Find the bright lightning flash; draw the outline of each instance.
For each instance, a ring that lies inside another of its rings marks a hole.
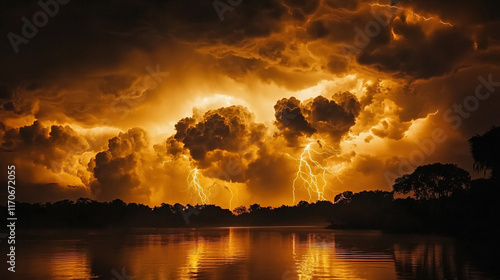
[[[435,20],[444,25],[452,27],[453,26],[451,23],[447,22],[445,22],[439,18],[430,17],[426,17],[418,14],[409,9],[404,8],[387,4],[383,4],[373,3],[374,4],[370,4],[370,6],[384,7],[385,8],[395,9],[399,11],[403,11],[409,13],[409,15],[419,19],[423,19],[424,21]]]
[[[435,116],[439,111],[438,109],[436,112],[427,114],[427,117],[431,116]]]
[[[229,186],[225,185],[224,187],[231,193],[231,197],[229,203],[229,209],[232,209],[232,202],[234,195],[234,194],[232,190]]]
[[[228,190],[231,195],[231,197],[229,201],[229,209],[232,209],[232,203],[234,196],[233,190],[229,186],[224,184],[222,187],[223,188],[227,190]],[[212,189],[216,187],[220,187],[220,185],[216,182],[215,182],[209,187],[208,192],[209,193],[208,196],[211,197],[212,195]]]
[[[199,171],[196,167],[189,172],[187,179],[188,189],[188,191],[192,191],[198,195],[202,203],[203,204],[207,204],[207,200],[208,198],[203,189],[198,178]]]
[[[331,171],[313,158],[313,154],[318,155],[331,155],[331,153],[318,151],[312,148],[313,141],[306,145],[301,154],[299,159],[295,158],[288,154],[287,155],[299,162],[298,170],[295,178],[293,181],[293,200],[292,204],[295,204],[295,195],[296,185],[300,180],[306,189],[309,195],[309,203],[314,198],[318,200],[326,200],[324,195],[326,186],[327,186],[326,175],[331,173]],[[318,139],[317,142],[321,149],[323,147]],[[331,147],[331,149],[336,150]]]

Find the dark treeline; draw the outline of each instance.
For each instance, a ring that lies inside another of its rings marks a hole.
[[[75,202],[67,200],[51,203],[39,204],[17,203],[16,210],[19,218],[18,223],[19,228],[53,228],[90,228],[173,227],[228,226],[306,225],[321,224],[330,221],[332,228],[367,229],[377,229],[390,232],[435,233],[467,235],[500,235],[500,193],[498,184],[489,179],[479,179],[471,182],[471,187],[448,196],[429,200],[409,198],[401,199],[393,199],[393,192],[379,191],[364,191],[359,193],[345,192],[337,196],[334,204],[328,201],[319,201],[315,203],[301,202],[295,206],[265,207],[255,204],[248,207],[240,206],[232,211],[213,205],[184,206],[180,204],[171,205],[167,204],[152,208],[145,205],[131,203],[127,204],[120,200],[109,202],[99,202],[85,198],[79,199]],[[6,213],[6,209],[1,209],[2,213]]]
[[[16,203],[16,214],[19,218],[17,226],[21,228],[104,228],[153,227],[244,226],[277,225],[309,225],[330,222],[330,228],[369,229],[376,229],[392,232],[433,233],[473,236],[500,236],[500,128],[494,127],[485,134],[472,137],[469,141],[476,171],[483,171],[488,177],[472,180],[468,172],[453,164],[435,163],[418,167],[412,174],[406,174],[396,179],[392,192],[382,191],[366,191],[355,193],[348,191],[338,194],[333,203],[328,201],[320,201],[313,203],[302,201],[295,206],[265,207],[255,204],[248,207],[240,206],[231,211],[214,205],[176,205],[163,204],[158,207],[151,208],[145,205],[133,203],[127,204],[118,199],[111,202],[99,202],[86,198],[80,198],[75,202],[68,200],[51,203],[40,204]],[[0,210],[5,220],[7,213],[6,206],[1,206]],[[396,196],[405,196],[405,198],[393,198]]]
[[[421,233],[440,233],[453,235],[498,236],[500,232],[500,198],[499,183],[491,180],[479,179],[471,182],[470,187],[461,191],[456,192],[449,196],[431,199],[416,199],[412,198],[400,199],[393,199],[391,192],[374,191],[357,193],[348,198],[337,202],[332,212],[332,228],[378,229],[390,232]]]

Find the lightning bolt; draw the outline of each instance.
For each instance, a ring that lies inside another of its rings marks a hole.
[[[316,141],[312,141],[306,145],[298,159],[288,154],[286,155],[299,162],[298,169],[295,179],[293,180],[292,191],[292,204],[295,204],[295,197],[296,185],[300,181],[302,181],[302,186],[306,187],[309,197],[309,203],[314,197],[318,200],[326,200],[324,195],[326,186],[327,186],[326,175],[332,173],[329,169],[314,159],[313,155],[326,155],[331,156],[332,154],[326,151],[322,152],[316,150],[312,148],[312,144]],[[322,149],[323,147],[319,139],[316,142]],[[324,145],[335,151],[339,151],[325,144]]]
[[[231,193],[231,197],[229,203],[229,208],[231,211],[232,207],[232,201],[234,197],[234,194],[232,190],[229,186],[225,185],[223,186]]]
[[[229,202],[229,209],[232,209],[232,202],[234,198],[234,193],[230,186],[224,184],[223,187],[224,189],[228,190],[228,191],[231,195]],[[220,186],[217,182],[214,182],[208,189],[208,197],[211,197],[212,193],[212,189],[216,187],[217,186],[221,187]]]
[[[451,23],[442,21],[441,19],[437,19],[433,17],[425,17],[418,14],[408,9],[401,7],[391,5],[387,4],[383,4],[373,3],[374,4],[370,4],[370,6],[384,7],[401,11],[410,12],[412,17],[413,16],[414,16],[419,19],[423,19],[424,21],[435,20],[439,21],[441,24],[449,26],[453,26]]]
[[[428,117],[432,115],[433,116],[434,116],[439,112],[439,108],[436,112],[432,113],[428,113],[427,116]]]
[[[201,200],[202,204],[207,204],[207,195],[205,194],[203,189],[198,178],[199,171],[196,167],[189,172],[187,179],[188,189],[188,190],[193,192],[197,194]]]

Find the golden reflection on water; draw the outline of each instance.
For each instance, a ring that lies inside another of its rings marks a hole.
[[[50,279],[67,279],[67,277],[71,277],[75,279],[81,279],[90,278],[90,274],[91,270],[89,265],[89,261],[88,252],[84,251],[69,251],[73,248],[66,248],[69,250],[64,252],[58,252],[52,255],[47,264],[50,269],[50,275],[52,275]]]
[[[92,277],[90,264],[91,260],[90,254],[87,248],[75,244],[82,240],[52,240],[45,245],[51,244],[48,246],[44,246],[38,242],[31,241],[24,244],[26,246],[17,246],[18,252],[16,262],[16,270],[15,274],[0,275],[0,279],[48,279],[55,280],[78,279],[92,279],[97,277]]]
[[[225,235],[216,240],[212,240],[203,236],[196,236],[195,242],[189,242],[185,244],[187,248],[186,260],[184,264],[180,266],[178,278],[179,280],[190,279],[199,275],[200,268],[215,268],[220,265],[226,265],[241,259],[244,255],[245,248],[244,235],[237,235],[234,228],[229,228],[227,231],[227,235]]]
[[[261,279],[301,280],[324,279],[358,279],[375,280],[410,279],[453,279],[458,275],[460,279],[490,279],[478,275],[469,262],[457,259],[460,255],[456,250],[454,243],[449,240],[426,237],[402,238],[371,232],[330,231],[319,228],[293,227],[285,228],[276,227],[272,228],[223,228],[152,230],[139,233],[116,234],[98,233],[75,239],[56,238],[20,243],[17,278],[7,278],[0,272],[0,279],[53,279],[57,280],[78,279],[111,279],[124,272],[123,279],[130,275],[140,280],[195,279],[236,279],[240,280]]]
[[[292,233],[292,253],[295,265],[297,279],[302,280],[308,280],[318,278],[349,279],[382,279],[387,280],[392,279],[396,279],[392,273],[395,269],[394,264],[389,261],[389,256],[376,254],[370,258],[366,251],[362,257],[363,252],[356,252],[352,253],[340,248],[335,247],[334,233],[326,234],[318,234],[312,233],[307,235],[305,241],[297,241],[297,233]],[[355,254],[360,255],[357,258]],[[390,273],[383,273],[385,271]]]

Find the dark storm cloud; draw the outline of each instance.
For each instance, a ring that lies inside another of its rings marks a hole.
[[[4,63],[0,69],[3,79],[10,83],[24,83],[31,81],[45,81],[88,74],[98,69],[104,69],[118,65],[128,51],[136,47],[141,48],[146,48],[155,41],[155,37],[147,39],[144,34],[137,29],[146,23],[140,19],[146,19],[147,11],[144,5],[130,1],[122,2],[108,1],[104,3],[97,1],[70,1],[67,5],[59,5],[59,11],[45,26],[38,28],[38,32],[28,43],[19,45],[19,52],[16,56],[8,40],[2,40],[0,47]],[[23,23],[19,20],[24,16],[31,20],[34,13],[42,9],[36,5],[36,1],[17,2],[16,7],[3,11],[10,17],[4,18],[1,30],[3,35],[12,32],[21,35]],[[127,20],[133,15],[137,20],[132,21]],[[115,4],[123,5],[119,10]],[[24,73],[20,77],[18,73]]]
[[[11,88],[4,85],[0,87],[0,115],[7,117],[13,117],[27,115],[31,115],[35,113],[38,106],[38,102],[33,98],[24,98],[20,95],[18,91]]]
[[[358,41],[357,37],[362,37],[361,33],[365,32],[365,28],[368,22],[374,21],[380,25],[380,22],[392,20],[393,15],[388,10],[376,11],[372,10],[371,6],[365,5],[361,6],[357,9],[353,10],[342,8],[341,9],[332,7],[326,4],[321,14],[310,21],[306,26],[306,33],[311,40],[322,39],[331,44],[337,44],[341,43],[345,44],[354,45]],[[364,46],[375,47],[379,44],[384,44],[390,41],[390,29],[381,25],[376,35],[369,38],[370,42]],[[347,53],[340,52],[344,55]],[[346,3],[352,1],[345,1]]]
[[[340,107],[342,107],[345,111],[346,112],[350,113],[355,116],[358,116],[361,110],[361,105],[359,101],[357,100],[356,96],[351,93],[346,91],[347,92],[341,92],[335,93],[332,97]]]
[[[420,1],[407,1],[403,2],[405,6],[410,6],[420,11],[441,15],[446,20],[452,20],[465,23],[463,24],[480,23],[484,23],[494,21],[500,19],[499,12],[498,14],[499,5],[498,1],[492,0],[479,0],[475,1],[461,0],[456,1],[452,0],[437,1],[427,0],[422,0]]]
[[[0,82],[14,86],[27,86],[33,83],[50,83],[65,78],[87,77],[98,72],[105,78],[100,88],[104,93],[116,92],[130,83],[130,74],[113,74],[132,53],[154,53],[164,47],[176,48],[180,42],[196,46],[226,46],[238,48],[253,44],[252,39],[267,38],[282,31],[289,24],[306,25],[306,32],[312,40],[325,37],[329,43],[352,43],[355,33],[353,27],[364,29],[365,25],[374,19],[367,1],[299,1],[295,0],[281,1],[244,1],[232,10],[224,13],[224,22],[220,21],[212,1],[128,1],[72,1],[59,7],[58,13],[26,44],[19,45],[20,53],[15,56],[8,39],[0,42]],[[375,36],[359,59],[360,63],[379,67],[387,71],[398,71],[399,65],[403,72],[422,77],[444,73],[471,45],[466,39],[467,32],[455,31],[449,34],[434,34],[433,38],[421,41],[418,36],[411,37],[410,33],[395,23],[394,29],[410,36],[404,39],[405,43],[390,43],[390,28],[384,28]],[[471,13],[462,19],[489,22],[498,18],[492,11],[495,5],[493,0],[473,2],[465,1],[412,1],[401,1],[397,7],[413,7],[418,11],[447,15]],[[23,15],[30,19],[33,13],[41,9],[34,1],[11,2],[2,12],[0,32],[4,34],[11,32],[21,33]],[[268,42],[255,48],[253,58],[239,56],[233,48],[227,52],[247,60],[250,66],[241,68],[253,71],[256,66],[262,69],[270,65],[253,61],[257,56],[284,64],[290,57],[283,52],[288,48],[286,40],[269,38]],[[325,63],[332,72],[345,71],[345,61],[334,57]],[[422,58],[436,62],[438,69],[434,71],[429,70],[436,65],[427,66],[417,65]],[[484,41],[495,34],[491,28],[484,28],[481,37]],[[445,52],[438,49],[450,50],[447,45],[456,45],[457,51]],[[387,46],[379,51],[378,45]],[[221,63],[231,67],[231,63]],[[490,15],[484,18],[478,15]],[[451,4],[455,9],[448,9]],[[412,61],[404,62],[409,57]]]
[[[184,151],[184,147],[182,143],[182,142],[177,141],[174,136],[170,136],[166,141],[166,153],[173,156],[174,158],[178,158],[179,155]]]
[[[241,152],[243,148],[259,140],[261,136],[259,134],[266,129],[262,124],[255,123],[253,114],[248,111],[248,109],[242,106],[230,106],[208,111],[203,115],[202,119],[198,121],[193,118],[185,118],[180,120],[175,126],[177,133],[173,136],[177,141],[183,143],[184,148],[188,150],[192,158],[202,167],[207,167],[210,161],[206,158],[208,153],[219,150],[235,153]],[[210,159],[216,161],[217,154],[212,154]],[[166,144],[172,148],[172,144]]]
[[[356,117],[360,114],[361,107],[359,102],[354,95],[348,92],[342,92],[334,95],[334,100],[330,100],[322,96],[318,96],[312,101],[305,104],[293,97],[286,99],[279,100],[274,107],[276,120],[275,124],[287,140],[289,144],[295,145],[299,137],[304,136],[310,136],[317,132],[323,134],[330,136],[335,142],[339,141],[342,136],[346,134],[355,123]]]
[[[348,71],[348,63],[347,59],[341,56],[335,55],[331,55],[328,59],[327,65],[326,66],[329,71],[334,74],[342,74]]]
[[[444,29],[434,32],[429,36],[425,34],[418,26],[410,26],[400,21],[394,21],[394,31],[397,35],[402,36],[402,40],[394,40],[386,45],[379,45],[376,49],[366,48],[358,58],[358,62],[362,64],[372,65],[379,70],[383,71],[399,73],[412,76],[416,78],[429,78],[435,76],[439,76],[448,72],[454,68],[465,54],[473,50],[473,41],[464,34],[462,30],[451,28]]]
[[[147,133],[142,129],[138,128],[134,128],[129,130],[125,133],[120,133],[119,135],[108,140],[108,150],[113,157],[122,157],[133,152],[140,152],[145,149],[149,146],[149,142]]]
[[[85,163],[79,160],[79,156],[88,151],[89,147],[87,140],[68,126],[53,125],[45,128],[38,120],[31,125],[8,129],[3,133],[0,154],[0,163],[4,166],[16,164],[16,171],[19,175],[16,182],[20,185],[18,197],[20,201],[35,202],[43,202],[60,200],[69,198],[74,199],[91,196],[87,189],[80,180],[85,181],[83,172],[85,172],[83,167]],[[60,179],[72,176],[76,179],[69,182]]]
[[[36,121],[31,125],[7,130],[3,136],[2,147],[3,151],[15,153],[20,159],[42,165],[59,173],[61,167],[60,164],[66,157],[72,154],[80,154],[87,150],[89,146],[85,138],[81,137],[72,129],[68,126],[53,125],[49,128],[44,127],[40,122]]]
[[[281,19],[287,12],[286,7],[276,0],[264,1],[252,2],[244,1],[239,5],[235,7],[232,11],[228,11],[223,14],[224,21],[222,23],[213,5],[213,1],[195,1],[196,3],[181,1],[172,1],[167,6],[166,15],[176,27],[171,30],[175,37],[192,42],[193,41],[219,40],[226,44],[233,44],[249,38],[265,37],[281,29]]]
[[[178,49],[185,49],[202,56],[209,55],[217,71],[236,79],[254,73],[259,79],[297,90],[317,83],[317,78],[308,77],[307,72],[314,68],[314,63],[302,58],[297,45],[319,39],[335,51],[342,42],[352,44],[357,32],[354,27],[364,30],[366,24],[374,20],[373,11],[383,14],[382,9],[369,6],[367,1],[276,1],[243,2],[232,10],[224,13],[224,22],[220,21],[211,1],[128,1],[72,1],[59,7],[59,11],[28,43],[19,46],[20,52],[15,56],[8,39],[0,41],[0,83],[6,96],[11,96],[13,91],[21,92],[23,101],[3,100],[1,110],[12,113],[36,114],[37,118],[63,122],[69,119],[85,124],[93,124],[99,121],[94,115],[106,114],[104,106],[112,98],[130,94],[130,89],[139,77],[137,73],[147,64],[156,65],[161,54],[163,60],[178,56]],[[462,57],[469,53],[473,46],[471,37],[475,36],[479,48],[486,48],[497,35],[491,18],[483,20],[490,25],[468,29],[460,26],[424,33],[421,25],[405,22],[403,14],[400,20],[391,21],[390,26],[383,28],[357,56],[358,63],[387,72],[425,78],[444,74],[457,67]],[[10,2],[2,14],[0,31],[21,33],[22,23],[20,19],[25,16],[29,19],[40,8],[35,1]],[[323,54],[321,64],[329,72],[339,75],[346,73],[352,67],[343,52]],[[431,13],[448,14],[447,6],[441,3],[417,3],[402,1],[396,7],[411,7]],[[485,0],[475,5],[462,1],[453,4],[457,10],[470,9],[475,15],[489,10],[493,2]],[[294,41],[282,36],[284,31],[292,26],[296,27]],[[403,38],[399,41],[391,40],[391,28]],[[139,70],[135,71],[122,70],[127,64]],[[289,68],[305,70],[293,73]],[[481,57],[492,57],[489,52]],[[136,59],[144,62],[139,65]]]
[[[500,103],[500,95],[498,94],[500,90],[500,67],[486,67],[469,67],[450,75],[432,79],[415,85],[415,94],[418,98],[413,98],[413,102],[407,98],[402,98],[396,101],[406,108],[411,105],[419,107],[423,107],[440,106],[440,111],[436,116],[436,126],[444,127],[449,126],[460,133],[464,139],[464,144],[468,138],[476,134],[482,133],[500,122],[497,108]],[[439,87],[441,94],[436,96],[430,89]]]
[[[356,116],[359,114],[359,102],[353,97],[355,96],[349,97],[338,104],[334,100],[329,100],[322,96],[317,96],[312,102],[308,104],[311,113],[310,114],[309,119],[314,126],[320,133],[324,133],[330,135],[335,140],[339,141],[341,137],[349,131],[350,127],[354,125]]]
[[[440,15],[454,13],[457,9],[459,13],[468,13],[468,7],[476,5],[469,1],[461,1],[456,5],[450,2],[445,5],[441,3],[428,3],[424,6],[420,1],[415,2],[401,1],[393,7],[370,6],[366,2],[355,9],[334,9],[329,6],[333,5],[327,1],[321,12],[306,25],[306,32],[310,40],[319,40],[328,44],[336,45],[339,49],[339,54],[343,54],[347,59],[353,54],[359,64],[366,65],[381,71],[411,78],[429,78],[446,74],[468,63],[467,58],[474,54],[474,42],[477,43],[478,50],[494,43],[498,37],[498,28],[493,28],[498,23],[489,19],[484,19],[480,25],[468,25],[473,22],[477,24],[479,19],[474,20],[481,10],[492,8],[489,1],[480,1],[477,6],[471,8],[472,16],[454,17],[440,17]],[[334,74],[341,73],[347,69],[344,60],[335,55],[330,55],[325,64],[327,69]],[[449,5],[455,7],[450,10]],[[411,10],[412,5],[415,10]],[[395,34],[396,38],[391,33]]]
[[[278,101],[274,107],[276,120],[275,123],[278,128],[282,133],[289,143],[293,145],[296,144],[298,137],[305,136],[310,136],[317,131],[306,119],[304,114],[308,114],[302,106],[300,101],[294,97],[284,98]]]
[[[292,178],[290,175],[296,171],[296,166],[293,165],[289,158],[282,154],[274,153],[268,153],[268,151],[262,150],[259,152],[259,156],[257,160],[249,164],[247,174],[248,179],[247,183],[248,187],[252,194],[261,195],[267,197],[282,194],[284,190],[287,190],[292,183]]]
[[[91,191],[97,199],[107,201],[119,198],[123,200],[132,200],[140,197],[144,198],[149,196],[149,188],[141,184],[141,179],[139,173],[142,167],[142,153],[149,145],[149,140],[146,132],[139,128],[133,128],[125,133],[121,133],[117,136],[109,139],[108,150],[97,153],[88,165],[88,170],[92,173],[95,180],[91,182],[90,187]]]
[[[273,146],[276,139],[266,134],[267,128],[263,124],[255,123],[253,114],[249,112],[247,108],[240,106],[231,106],[208,111],[198,120],[191,118],[184,118],[176,124],[177,134],[167,140],[167,152],[175,157],[184,152],[180,149],[188,151],[196,166],[201,169],[203,175],[208,178],[219,179],[228,182],[248,183],[250,193],[261,194],[265,188],[279,189],[284,186],[283,182],[287,181],[286,175],[290,170],[290,160],[282,152],[274,150]],[[281,184],[272,186],[273,182],[277,182],[281,180]],[[268,177],[275,173],[272,180]],[[264,181],[268,183],[262,185]]]
[[[155,65],[161,61],[162,72],[172,68],[180,77],[179,68],[195,57],[208,60],[207,65],[214,62],[217,71],[236,79],[257,71],[258,77],[286,84],[293,81],[301,86],[297,74],[289,76],[283,69],[273,68],[271,64],[291,65],[289,55],[283,52],[288,49],[287,42],[279,38],[267,41],[267,37],[280,32],[284,26],[282,21],[284,17],[294,20],[303,20],[318,9],[319,1],[287,1],[283,3],[279,1],[244,2],[225,14],[225,21],[221,22],[211,1],[125,1],[71,1],[64,5],[59,5],[57,13],[45,26],[38,28],[36,35],[26,44],[19,45],[19,53],[15,54],[8,39],[0,41],[0,84],[11,90],[20,92],[19,101],[3,100],[0,109],[5,112],[32,115],[39,119],[57,122],[77,122],[83,125],[99,125],[101,115],[109,115],[116,126],[122,123],[117,118],[123,114],[110,114],[108,105],[118,98],[134,94],[131,89],[140,77],[145,65]],[[0,30],[3,35],[12,32],[22,35],[22,16],[32,20],[33,14],[41,9],[36,1],[10,2],[9,7],[2,11]],[[234,49],[253,44],[252,39],[264,39],[247,57]],[[228,51],[219,56],[200,49],[209,46],[217,48],[227,45]]]

